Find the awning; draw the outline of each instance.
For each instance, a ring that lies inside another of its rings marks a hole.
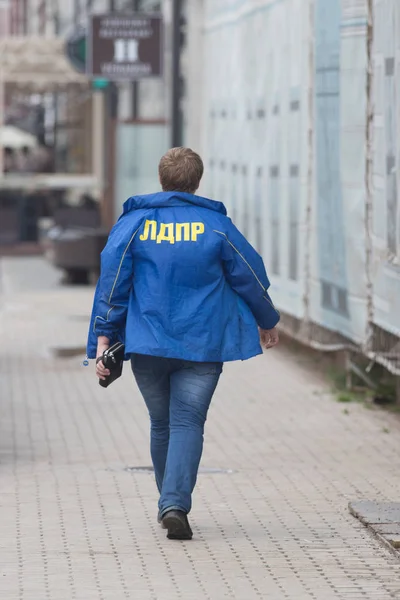
[[[0,38],[0,83],[13,84],[20,88],[28,88],[33,91],[43,92],[72,84],[87,84],[88,80],[85,76],[77,72],[70,64],[65,54],[65,41],[58,37],[12,37]]]

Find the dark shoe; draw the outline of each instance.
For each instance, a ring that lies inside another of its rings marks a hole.
[[[190,527],[187,516],[183,511],[175,510],[171,510],[164,514],[162,518],[162,524],[164,528],[168,530],[167,538],[173,540],[191,540],[193,536],[193,533]]]

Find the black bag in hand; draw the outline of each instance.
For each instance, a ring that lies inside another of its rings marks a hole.
[[[105,351],[102,356],[97,359],[97,363],[101,360],[106,368],[110,371],[110,375],[104,380],[99,380],[100,386],[106,388],[114,381],[119,378],[122,374],[123,365],[125,352],[125,346],[120,342],[118,342],[112,346]]]

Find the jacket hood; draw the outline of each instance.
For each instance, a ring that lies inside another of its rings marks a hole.
[[[174,207],[183,207],[188,204],[208,209],[226,215],[227,211],[223,203],[188,193],[182,192],[171,191],[169,192],[159,192],[147,195],[134,196],[129,198],[123,205],[123,215],[137,209],[148,209]]]

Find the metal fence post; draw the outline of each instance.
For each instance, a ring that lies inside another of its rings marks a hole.
[[[172,94],[171,127],[171,146],[176,147],[182,145],[182,134],[181,111],[180,103],[181,99],[180,57],[181,46],[180,37],[180,30],[182,6],[182,0],[173,0],[172,27]]]

